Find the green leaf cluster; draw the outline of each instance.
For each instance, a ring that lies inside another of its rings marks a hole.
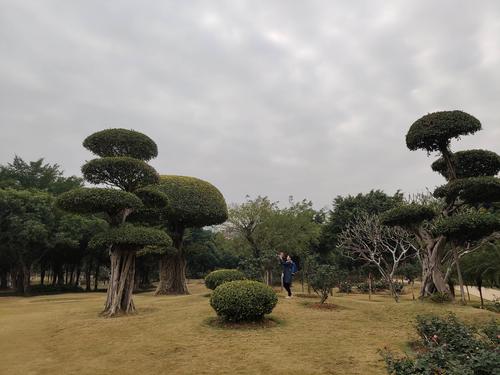
[[[436,213],[433,208],[421,204],[414,203],[410,204],[402,205],[387,211],[381,215],[381,221],[383,225],[392,226],[397,226],[409,228],[420,224],[425,221],[430,221],[436,217]]]
[[[434,229],[435,234],[444,236],[458,243],[464,243],[468,241],[475,241],[487,236],[496,231],[500,230],[500,216],[489,212],[479,211],[473,211],[471,212],[462,212],[452,216],[440,218],[440,219],[436,221]]]
[[[152,228],[136,226],[128,223],[126,223],[116,227],[110,228],[107,232],[100,233],[93,237],[89,244],[90,247],[95,248],[106,247],[112,245],[117,245],[120,249],[136,251],[146,246],[154,245],[157,246],[170,246],[172,242],[169,236],[164,231]]]

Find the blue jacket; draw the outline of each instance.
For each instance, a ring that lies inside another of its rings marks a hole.
[[[287,262],[283,260],[281,260],[281,264],[283,268],[283,282],[286,283],[290,283],[292,282],[293,270],[293,262]]]

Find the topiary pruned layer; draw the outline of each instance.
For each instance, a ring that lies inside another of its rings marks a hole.
[[[486,176],[494,176],[498,174],[500,170],[500,156],[494,152],[485,150],[469,150],[456,152],[452,155],[455,166],[456,178],[464,178]],[[444,158],[442,157],[433,162],[432,169],[442,175],[447,179],[449,179],[447,166]]]
[[[243,280],[247,277],[240,271],[236,269],[220,269],[212,272],[208,274],[205,278],[205,284],[208,289],[214,290],[220,285],[227,282],[238,280]]]
[[[90,247],[94,248],[105,247],[111,245],[117,245],[120,249],[136,251],[146,246],[162,246],[166,247],[171,245],[172,241],[165,231],[147,227],[137,226],[127,223],[125,223],[118,227],[114,227],[103,233],[101,233],[93,237],[89,244]]]
[[[500,230],[500,216],[487,212],[468,212],[457,214],[453,216],[442,218],[436,222],[434,232],[438,235],[443,235],[454,241],[461,243],[478,240],[491,234],[496,231]]]
[[[104,157],[88,161],[81,169],[86,180],[94,184],[105,184],[115,186],[126,191],[133,191],[145,186],[157,183],[159,180],[159,176],[155,169],[143,161],[129,157]]]
[[[130,157],[146,161],[150,160],[156,157],[158,153],[157,145],[153,140],[144,134],[131,130],[117,128],[115,129],[107,129],[94,133],[86,138],[83,143],[83,146],[95,154],[102,157]]]
[[[272,288],[260,282],[248,280],[239,280],[224,283],[216,288],[212,294],[210,299],[210,303],[213,308],[220,317],[227,321],[237,322],[246,321],[254,321],[261,320],[267,314],[271,313],[278,301],[276,294]]]
[[[473,116],[462,111],[455,110],[453,111],[445,111],[430,113],[420,118],[412,124],[406,136],[406,141],[407,147],[411,150],[423,149],[429,152],[440,151],[448,147],[450,140],[465,135],[472,134],[482,129],[480,121]]]
[[[425,221],[429,221],[436,217],[436,212],[430,207],[424,205],[416,204],[406,204],[387,211],[383,213],[381,219],[383,224],[389,226],[411,227],[419,224]]]
[[[59,195],[57,199],[57,205],[62,209],[70,212],[81,213],[95,213],[104,212],[112,216],[125,209],[137,209],[142,207],[142,202],[138,197],[131,193],[115,189],[95,188],[77,188]]]
[[[500,179],[495,177],[486,176],[484,177],[476,177],[454,180],[445,185],[436,188],[433,194],[436,198],[445,198],[447,202],[451,202],[457,198],[459,198],[469,204],[490,204],[494,202],[500,202]]]

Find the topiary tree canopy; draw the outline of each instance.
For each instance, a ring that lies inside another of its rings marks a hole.
[[[500,202],[500,179],[492,176],[486,176],[482,177],[475,177],[459,179],[450,181],[448,184],[436,188],[433,194],[436,198],[445,198],[448,203],[450,204],[459,199],[471,205],[483,204],[487,204],[489,205],[495,202]]]
[[[398,226],[408,228],[418,225],[425,221],[429,221],[436,217],[436,212],[430,207],[423,205],[414,203],[414,204],[403,205],[387,211],[381,215],[382,220],[382,224],[389,226]]]
[[[157,188],[162,193],[166,196],[169,202],[167,209],[167,221],[173,225],[176,223],[185,227],[200,227],[218,224],[225,222],[228,216],[226,203],[224,198],[220,191],[214,186],[208,182],[194,177],[168,175],[160,176],[160,183]]]
[[[139,132],[125,129],[107,129],[95,133],[89,136],[84,140],[83,145],[86,149],[101,157],[129,157],[145,161],[149,161],[158,155],[157,145],[151,138]]]
[[[58,198],[57,203],[60,208],[72,212],[84,214],[90,213],[103,212],[113,217],[126,209],[136,210],[143,206],[142,201],[135,195],[131,193],[114,189],[94,188],[78,188],[62,194]]]
[[[451,268],[456,266],[462,290],[463,286],[459,263],[460,256],[468,252],[474,243],[498,231],[498,218],[492,213],[485,212],[484,209],[494,210],[500,200],[500,179],[494,176],[500,171],[500,157],[494,152],[483,150],[471,150],[452,153],[450,149],[450,141],[481,130],[481,123],[473,116],[461,111],[445,111],[427,114],[412,124],[406,136],[406,143],[410,150],[422,149],[428,152],[439,152],[440,156],[432,165],[432,169],[447,178],[447,184],[436,189],[433,194],[438,199],[434,214],[428,205],[406,205],[387,212],[382,219],[385,224],[401,226],[412,230],[421,245],[420,254],[422,265],[422,296],[429,295],[436,291],[451,294],[446,281],[451,273]]]
[[[473,211],[471,212],[464,212],[451,216],[442,218],[436,222],[434,229],[435,234],[445,236],[450,240],[460,244],[479,240],[495,232],[500,230],[500,217],[489,212]]]
[[[94,159],[86,163],[82,168],[82,173],[87,181],[94,184],[103,184],[116,187],[126,191],[131,192],[148,185],[157,183],[159,180],[159,176],[153,168],[143,161],[129,157],[103,157],[105,158]]]
[[[481,123],[474,117],[464,112],[457,110],[452,111],[445,111],[430,113],[420,118],[412,124],[406,136],[406,141],[407,147],[411,150],[423,149],[429,152],[441,151],[449,147],[451,139],[459,138],[464,135],[472,134],[481,129]]]
[[[91,247],[109,247],[111,259],[111,272],[105,307],[103,314],[107,316],[135,312],[132,296],[134,286],[135,264],[136,252],[146,246],[168,246],[172,243],[168,235],[162,230],[125,223],[128,217],[143,206],[143,201],[133,193],[140,188],[159,182],[159,176],[155,170],[144,161],[157,156],[157,146],[149,137],[134,131],[122,129],[108,129],[93,134],[84,141],[84,146],[101,157],[87,162],[82,168],[83,175],[88,182],[116,187],[114,189],[92,188],[79,188],[61,195],[58,200],[58,205],[65,210],[80,213],[106,213],[110,228],[94,237],[90,242]]]
[[[455,165],[456,177],[460,179],[464,178],[486,176],[496,176],[500,170],[500,156],[495,152],[484,150],[466,150],[453,153],[452,157]],[[432,169],[440,174],[447,179],[449,179],[446,161],[443,157],[440,157],[431,165]]]
[[[196,228],[223,223],[228,218],[227,207],[224,197],[218,189],[208,182],[193,177],[170,175],[165,175],[160,177],[160,184],[138,190],[138,194],[151,204],[157,206],[157,215],[166,227],[169,234],[173,240],[173,245],[177,252],[175,256],[168,254],[163,255],[160,262],[160,280],[156,294],[188,294],[185,274],[186,270],[186,260],[182,247],[185,228]]]

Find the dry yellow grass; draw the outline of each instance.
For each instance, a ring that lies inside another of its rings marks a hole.
[[[407,296],[399,305],[387,296],[376,296],[370,303],[366,295],[335,296],[330,302],[337,304],[340,309],[321,311],[312,309],[302,304],[310,299],[280,299],[272,316],[283,323],[271,328],[236,330],[213,328],[206,321],[215,315],[206,296],[207,290],[200,282],[190,283],[191,296],[156,297],[148,293],[134,296],[139,313],[135,316],[105,319],[98,316],[105,298],[105,294],[71,294],[25,298],[19,297],[0,297],[0,374],[65,374],[135,374],[349,374],[385,374],[385,366],[376,350],[385,346],[402,351],[414,334],[413,323],[416,314],[432,312],[442,314],[450,310],[470,322],[486,321],[495,314],[466,306],[429,304],[411,301]]]

